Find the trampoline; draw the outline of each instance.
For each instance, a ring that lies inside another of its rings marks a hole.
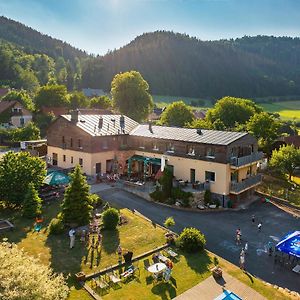
[[[234,293],[228,290],[224,290],[223,293],[213,300],[242,300],[242,298],[241,298]]]

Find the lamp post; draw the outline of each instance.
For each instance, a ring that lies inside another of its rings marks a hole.
[[[225,193],[223,193],[223,208],[225,208]]]

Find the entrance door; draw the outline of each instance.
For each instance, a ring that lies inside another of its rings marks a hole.
[[[57,153],[53,153],[52,158],[52,163],[54,166],[58,165],[58,154]]]
[[[195,169],[190,169],[190,181],[191,183],[195,183]]]
[[[101,163],[96,163],[96,174],[101,174]]]

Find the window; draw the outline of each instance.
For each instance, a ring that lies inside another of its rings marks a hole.
[[[71,164],[73,164],[73,156],[71,156]]]
[[[70,143],[70,147],[73,147],[73,139],[71,137]]]
[[[139,143],[139,148],[141,149],[145,149],[145,144],[143,140],[140,140]]]
[[[103,139],[102,142],[102,149],[108,149],[108,141],[105,139]]]
[[[81,148],[81,139],[78,139],[78,147]]]
[[[63,162],[66,162],[66,155],[63,155]]]
[[[153,143],[153,149],[154,151],[158,151],[159,149],[156,143]]]
[[[195,154],[195,150],[194,146],[188,146],[187,149],[187,154],[191,156],[194,156]]]
[[[24,118],[22,116],[20,119],[20,126],[24,126],[25,122]]]
[[[79,158],[79,164],[82,168],[83,164],[83,159],[81,158]]]
[[[206,153],[206,157],[213,158],[215,157],[215,149],[210,147],[211,148],[207,148]]]
[[[215,172],[205,171],[205,180],[208,181],[215,182]]]
[[[169,143],[167,146],[167,151],[173,153],[175,150],[174,144],[173,143]]]

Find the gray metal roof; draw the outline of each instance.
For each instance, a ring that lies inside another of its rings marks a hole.
[[[125,125],[124,130],[125,131],[121,130],[120,121],[121,115],[98,115],[100,114],[95,115],[91,115],[79,114],[79,121],[75,124],[77,126],[92,136],[105,136],[110,135],[129,134],[129,132],[135,128],[139,124],[133,120],[126,116],[124,116],[125,120]],[[71,122],[71,115],[62,115],[62,117]],[[103,119],[103,123],[102,128],[98,128],[99,120],[101,118]]]
[[[248,134],[245,132],[231,132],[225,131],[209,130],[201,129],[201,135],[197,133],[197,129],[179,128],[175,127],[159,126],[152,126],[152,134],[149,129],[149,125],[139,125],[130,132],[130,135],[135,136],[139,136],[151,138],[172,140],[183,141],[197,143],[209,144],[220,145],[228,145],[233,142]]]

